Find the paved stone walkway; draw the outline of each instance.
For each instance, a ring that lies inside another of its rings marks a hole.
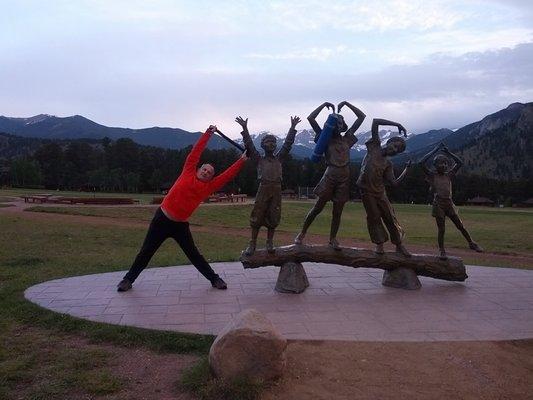
[[[423,287],[418,292],[382,287],[381,282],[382,271],[371,269],[355,269],[333,265],[309,263],[304,264],[311,285],[302,295],[281,294],[274,291],[278,268],[270,267],[244,271],[240,263],[217,263],[213,268],[230,284],[227,291],[216,290],[191,266],[151,268],[144,271],[128,293],[116,293],[116,284],[125,272],[117,272],[68,278],[45,282],[26,289],[26,298],[48,309],[95,321],[173,331],[217,334],[236,313],[247,308],[254,308],[264,313],[288,339],[320,339],[374,341],[437,341],[460,340],[496,340],[533,338],[533,271],[513,269],[467,266],[468,279],[464,284],[420,277]]]

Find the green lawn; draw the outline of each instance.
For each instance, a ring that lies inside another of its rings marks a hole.
[[[30,215],[0,215],[0,399],[54,399],[93,398],[98,395],[120,394],[127,384],[116,375],[111,367],[111,353],[85,345],[65,346],[70,340],[82,340],[91,343],[110,343],[121,346],[142,346],[157,351],[206,354],[212,341],[211,337],[206,336],[161,332],[89,322],[45,310],[24,299],[23,292],[26,288],[39,282],[62,277],[127,269],[139,248],[145,233],[145,227],[135,228],[83,225],[59,221],[45,222],[33,221]],[[243,238],[228,236],[222,241],[212,240],[212,235],[200,234],[195,235],[196,241],[210,261],[232,260],[237,257],[245,242]],[[187,262],[183,255],[170,240],[158,252],[151,265],[158,266],[182,264]]]
[[[533,212],[526,210],[485,208],[481,207],[460,207],[459,211],[465,225],[475,240],[479,242],[487,251],[503,253],[533,253]],[[427,205],[396,204],[395,209],[399,220],[407,234],[407,243],[432,246],[436,246],[436,226],[431,214],[431,207]],[[201,206],[191,219],[191,223],[199,225],[247,229],[252,205],[211,205]],[[155,209],[139,207],[124,208],[80,207],[50,207],[36,206],[31,209],[36,211],[132,219],[142,221],[149,221]],[[348,203],[344,211],[339,236],[369,242],[364,209],[361,203]],[[306,214],[312,206],[312,202],[284,202],[282,210],[282,219],[278,230],[287,232],[297,233]],[[309,233],[328,235],[330,227],[331,205],[328,205],[311,226]],[[448,247],[465,247],[465,240],[452,223],[448,220],[445,240]]]

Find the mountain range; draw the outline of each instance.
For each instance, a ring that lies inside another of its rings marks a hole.
[[[178,128],[156,127],[140,129],[135,129],[104,126],[79,115],[67,117],[59,117],[46,114],[41,114],[27,118],[17,118],[0,116],[0,131],[23,137],[30,137],[46,139],[101,139],[107,137],[113,140],[121,138],[128,138],[139,144],[174,149],[180,149],[195,143],[201,132],[189,132]],[[222,138],[217,136],[210,141],[210,148],[215,149],[225,148],[229,146]]]
[[[489,115],[480,120],[453,131],[449,129],[430,130],[426,133],[408,135],[406,152],[395,158],[397,163],[409,159],[418,160],[437,143],[443,141],[452,151],[456,151],[465,160],[465,170],[480,175],[486,174],[498,179],[528,179],[533,171],[532,143],[533,129],[533,103],[513,103],[506,108]],[[64,118],[43,114],[28,118],[17,118],[0,116],[0,131],[25,138],[58,139],[82,139],[99,140],[105,137],[115,140],[119,138],[129,138],[139,144],[174,149],[179,149],[192,145],[198,138],[201,132],[190,132],[177,128],[156,127],[140,129],[121,128],[104,126],[78,115]],[[305,128],[297,133],[291,154],[296,158],[303,158],[311,156],[314,146],[314,132]],[[358,142],[351,151],[351,159],[357,162],[363,158],[366,152],[364,144],[370,137],[370,131],[357,134]],[[211,149],[228,148],[232,146],[217,135],[208,144]],[[259,150],[261,138],[271,132],[261,132],[251,137]],[[396,130],[381,130],[380,137],[384,140],[396,134]],[[279,146],[284,137],[277,135],[280,139]]]
[[[113,140],[120,138],[129,138],[139,144],[174,149],[180,149],[192,145],[198,138],[201,132],[191,132],[176,128],[156,127],[140,129],[109,127],[97,123],[79,115],[68,117],[58,117],[45,114],[42,114],[27,118],[17,118],[0,116],[0,131],[22,137],[48,139],[94,139],[99,140],[107,137]],[[297,132],[294,144],[291,153],[295,158],[303,158],[310,157],[314,148],[314,131],[305,129]],[[440,140],[453,131],[445,130],[439,130],[417,135],[410,134],[408,138],[408,148],[417,149],[426,145]],[[358,134],[358,142],[351,151],[351,160],[361,160],[366,152],[365,143],[370,137],[371,131]],[[231,144],[216,136],[209,142],[209,147],[213,149],[230,148]],[[251,136],[257,148],[259,149],[261,138],[270,132],[265,131]],[[389,130],[381,130],[380,135],[384,140],[397,132]],[[280,135],[275,135],[281,138],[280,143],[285,138]],[[242,138],[235,141],[242,144]]]
[[[533,179],[533,103],[513,103],[505,109],[485,117],[480,121],[470,124],[456,131],[445,138],[444,142],[464,160],[464,169],[472,174],[483,175],[501,180]]]

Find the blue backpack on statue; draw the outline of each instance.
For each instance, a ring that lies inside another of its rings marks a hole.
[[[325,123],[318,140],[315,146],[311,159],[315,163],[320,161],[326,149],[331,137],[333,131],[337,125],[337,114],[332,113],[328,117]]]

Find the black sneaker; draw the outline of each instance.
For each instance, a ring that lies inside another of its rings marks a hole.
[[[132,283],[126,278],[125,278],[121,280],[117,286],[117,291],[120,292],[124,292],[130,290],[132,287]]]
[[[223,290],[227,289],[227,284],[219,277],[217,278],[215,278],[211,283],[213,288],[217,288],[218,289]]]
[[[477,252],[483,252],[483,250],[477,243],[472,241],[472,242],[469,243],[469,248]]]

